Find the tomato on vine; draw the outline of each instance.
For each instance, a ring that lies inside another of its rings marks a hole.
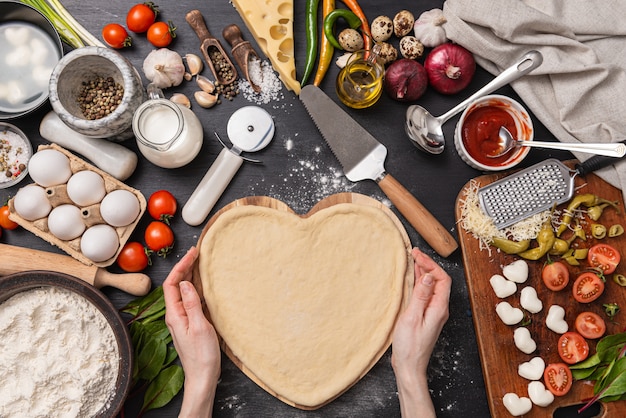
[[[128,34],[126,30],[122,25],[115,23],[109,23],[103,27],[102,32],[102,37],[106,44],[115,49],[119,49],[131,46],[132,42],[132,38]]]
[[[175,214],[177,210],[177,202],[174,196],[168,190],[158,190],[149,197],[147,205],[148,211],[153,219],[162,221],[169,225],[171,219]]]
[[[176,36],[175,32],[176,28],[170,20],[168,23],[162,22],[156,22],[152,24],[149,28],[147,32],[147,38],[150,43],[154,46],[160,48],[168,46]]]
[[[147,227],[144,234],[145,242],[148,248],[154,252],[159,256],[165,258],[170,253],[173,248],[174,242],[174,235],[172,229],[166,224],[159,221],[152,221]]]
[[[120,252],[117,258],[117,265],[123,270],[127,272],[139,272],[145,269],[149,265],[151,265],[151,261],[146,248],[139,242],[132,241],[126,243]]]
[[[12,230],[16,229],[19,225],[15,222],[10,219],[9,220],[10,211],[8,205],[3,205],[5,206],[0,207],[0,227],[6,230]]]
[[[158,6],[151,2],[147,2],[145,3],[136,4],[128,11],[126,18],[126,25],[131,32],[139,33],[145,33],[151,25],[155,22],[158,14]]]

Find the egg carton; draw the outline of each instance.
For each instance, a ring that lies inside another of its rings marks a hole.
[[[114,263],[122,249],[145,212],[147,205],[146,199],[141,192],[127,185],[100,169],[83,160],[55,143],[48,145],[40,145],[37,150],[54,149],[63,153],[69,158],[72,174],[86,169],[97,173],[104,179],[105,189],[107,194],[115,190],[127,190],[136,196],[140,205],[139,213],[134,221],[128,225],[121,227],[115,227],[119,240],[119,247],[114,256],[107,260],[99,262],[94,262],[83,254],[80,249],[80,237],[67,241],[62,240],[49,232],[47,216],[33,221],[26,220],[16,213],[13,203],[13,198],[9,200],[10,219],[17,223],[25,229],[54,245],[81,262],[90,266],[107,267]],[[67,183],[44,188],[50,204],[54,208],[63,204],[70,204],[75,205],[67,195]],[[99,224],[106,224],[100,213],[100,202],[86,207],[80,207],[83,221],[87,228]]]

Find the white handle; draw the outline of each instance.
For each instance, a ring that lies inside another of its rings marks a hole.
[[[518,144],[522,146],[551,149],[574,151],[589,153],[611,157],[617,157],[615,158],[623,157],[626,153],[626,145],[623,143],[572,143],[550,142],[526,141],[519,141]]]
[[[129,149],[121,145],[102,138],[94,138],[85,136],[73,130],[62,121],[54,111],[50,111],[42,120],[40,126],[40,134],[44,139],[57,144],[66,149],[77,152],[89,160],[96,166],[122,182],[132,175],[137,165],[137,155]]]
[[[224,148],[200,182],[182,209],[182,217],[185,222],[192,226],[196,226],[202,223],[206,218],[242,164],[244,158]]]

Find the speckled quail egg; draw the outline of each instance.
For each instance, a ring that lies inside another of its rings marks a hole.
[[[67,193],[72,202],[81,207],[83,207],[95,204],[101,201],[106,194],[105,182],[101,175],[91,170],[81,170],[71,176],[67,183]]]
[[[394,34],[400,38],[404,36],[409,34],[413,29],[415,21],[414,15],[410,11],[406,10],[402,10],[395,15],[393,20]]]
[[[371,32],[373,40],[377,42],[382,42],[386,41],[390,38],[393,33],[394,28],[393,25],[393,21],[387,16],[382,15],[377,17],[372,21],[371,26]]]
[[[100,207],[100,213],[105,222],[110,225],[116,227],[122,227],[130,224],[136,219],[140,212],[140,203],[136,196],[130,191],[122,189],[118,189],[107,194],[102,200]]]
[[[396,48],[391,44],[387,42],[380,42],[380,51],[378,55],[382,63],[386,65],[394,61],[398,58],[398,52]]]
[[[364,45],[363,39],[361,35],[357,30],[350,28],[346,28],[340,32],[337,40],[344,50],[351,52],[354,52],[363,49]]]
[[[13,199],[14,208],[16,213],[25,220],[32,221],[43,218],[49,214],[52,208],[52,206],[48,198],[48,196],[44,188],[35,184],[31,184],[24,187],[20,188]]]
[[[109,225],[103,224],[98,224],[88,228],[83,234],[80,241],[80,249],[83,255],[94,262],[102,262],[110,259],[115,255],[119,247],[119,237],[115,229]]]
[[[399,43],[399,49],[401,54],[404,58],[411,59],[416,59],[422,56],[424,51],[424,47],[422,43],[415,37],[409,35],[402,38]]]
[[[28,170],[31,177],[36,183],[44,187],[49,187],[66,183],[72,174],[69,158],[60,151],[53,149],[44,149],[35,153],[31,158],[28,164]]]
[[[48,229],[53,235],[62,240],[68,241],[77,238],[84,232],[86,227],[83,221],[80,209],[72,204],[63,204],[52,209],[48,216]]]

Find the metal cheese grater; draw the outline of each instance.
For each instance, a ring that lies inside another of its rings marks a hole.
[[[477,191],[482,211],[492,218],[496,227],[502,229],[528,217],[570,200],[574,193],[574,179],[578,171],[570,169],[556,159],[548,159],[481,188]]]

